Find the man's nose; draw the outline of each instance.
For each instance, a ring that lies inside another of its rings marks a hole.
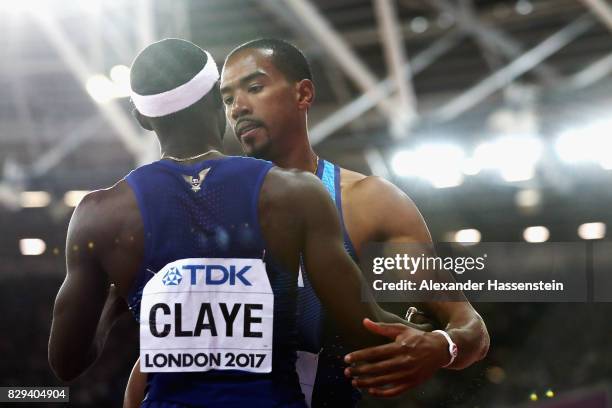
[[[234,104],[232,104],[231,111],[231,115],[234,120],[236,120],[245,115],[252,113],[252,110],[248,101],[244,96],[239,94],[235,96]]]

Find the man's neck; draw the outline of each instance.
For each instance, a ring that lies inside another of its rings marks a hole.
[[[314,152],[308,142],[305,145],[297,147],[280,157],[274,160],[274,164],[282,168],[291,169],[296,169],[313,173],[315,173],[317,168],[318,157]]]
[[[161,158],[169,157],[182,159],[199,155],[204,154],[211,151],[215,151],[219,149],[216,145],[201,143],[193,143],[195,144],[183,145],[175,145],[177,144],[163,145],[161,147]]]

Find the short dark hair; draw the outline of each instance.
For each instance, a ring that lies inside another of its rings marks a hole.
[[[204,67],[208,61],[208,55],[203,49],[188,41],[174,38],[169,38],[151,44],[141,51],[133,62],[130,74],[130,85],[133,91],[141,95],[153,95],[172,90],[192,80]],[[159,117],[149,117],[138,111],[139,116],[146,119],[146,125],[138,118],[143,127],[150,130],[148,126],[154,127],[161,141],[161,133],[170,133],[178,126],[202,126],[202,121],[206,122],[210,121],[211,117],[220,114],[224,117],[218,81],[210,91],[199,100],[184,109]],[[205,103],[206,109],[202,109]]]
[[[296,47],[287,41],[271,38],[262,38],[247,42],[233,49],[226,58],[226,62],[235,54],[242,50],[251,49],[259,49],[272,50],[272,60],[275,67],[289,80],[293,82],[297,82],[306,79],[312,80],[312,75],[309,63],[303,53]]]
[[[171,90],[188,82],[196,76],[206,64],[208,58],[206,53],[198,46],[188,41],[174,38],[169,38],[151,44],[139,53],[133,62],[130,74],[130,84],[133,91],[141,95],[151,95]]]

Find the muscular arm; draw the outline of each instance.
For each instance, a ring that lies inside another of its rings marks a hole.
[[[395,343],[350,353],[349,358],[354,362],[363,361],[368,363],[347,370],[347,375],[363,378],[354,380],[355,386],[368,387],[371,394],[379,396],[395,396],[421,383],[429,378],[450,359],[447,342],[440,334],[420,332],[409,328],[394,327],[373,324],[369,326],[370,330],[393,339]],[[394,243],[418,243],[431,244],[431,238],[423,218],[414,204],[404,193],[390,183],[376,177],[368,177],[356,183],[349,195],[351,210],[358,221],[357,232],[362,238],[363,242],[374,241]],[[482,318],[466,300],[461,302],[426,302],[418,304],[419,308],[435,318],[458,346],[459,354],[450,368],[457,369],[464,368],[483,358],[487,353],[489,345],[489,336]],[[409,347],[397,347],[397,343],[409,345]],[[377,200],[370,199],[377,196]]]
[[[447,368],[462,369],[485,357],[489,346],[489,336],[483,320],[467,300],[460,302],[425,302],[416,305],[422,310],[435,317],[457,345],[460,352],[452,366]],[[416,206],[406,195],[393,185],[381,179],[374,178],[371,182],[378,184],[374,188],[379,197],[386,197],[377,204],[383,208],[371,212],[375,214],[394,214],[394,217],[377,217],[378,234],[382,241],[398,243],[416,242],[430,244],[432,240],[424,220]]]
[[[341,328],[347,332],[356,344],[381,343],[381,337],[374,337],[363,328],[363,318],[393,323],[407,324],[404,320],[381,309],[373,299],[369,290],[363,292],[366,298],[362,301],[362,287],[369,288],[363,281],[361,272],[345,250],[337,211],[327,192],[319,180],[309,174],[303,174],[299,185],[295,190],[296,198],[294,208],[296,215],[302,217],[302,249],[304,264],[316,294]]]
[[[67,273],[56,299],[48,348],[48,354],[50,365],[57,377],[65,381],[70,381],[85,371],[99,356],[109,332],[118,317],[127,310],[124,300],[119,297],[114,286],[112,287],[99,258],[104,237],[104,229],[101,224],[107,222],[95,192],[85,197],[76,209],[69,224],[66,247]]]

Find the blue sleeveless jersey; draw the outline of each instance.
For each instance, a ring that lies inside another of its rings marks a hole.
[[[346,367],[344,356],[352,350],[346,347],[347,342],[343,340],[337,329],[337,325],[330,316],[326,316],[325,312],[308,279],[307,271],[302,266],[302,273],[303,287],[298,287],[298,316],[299,350],[318,353],[318,364],[312,396],[311,407],[354,407],[361,398],[360,392],[352,386],[350,380],[345,377],[343,372]],[[337,208],[341,221],[344,238],[344,247],[353,260],[357,262],[357,255],[344,224],[342,209],[340,179],[340,167],[320,158],[316,174],[321,180],[328,191]]]
[[[129,295],[129,307],[138,320],[146,306],[144,295],[156,280],[164,283],[159,288],[173,288],[206,279],[206,285],[219,285],[223,276],[225,284],[249,284],[248,266],[238,271],[229,266],[219,275],[219,264],[200,270],[190,264],[202,259],[220,259],[219,263],[231,260],[265,264],[263,275],[271,288],[269,295],[273,300],[272,347],[270,356],[271,372],[250,372],[237,369],[249,364],[254,368],[253,356],[240,360],[238,354],[221,369],[210,368],[206,371],[178,372],[148,372],[148,377],[144,406],[155,407],[184,406],[195,407],[305,407],[295,370],[296,348],[296,275],[283,271],[267,254],[258,219],[259,192],[265,176],[272,166],[269,162],[249,158],[228,157],[186,165],[165,161],[158,161],[132,171],[126,178],[136,197],[144,225],[144,259]],[[150,341],[157,341],[172,329],[177,341],[184,341],[186,336],[206,336],[209,343],[215,335],[234,335],[243,328],[215,328],[211,313],[205,320],[205,314],[212,303],[224,301],[218,289],[209,296],[218,296],[207,303],[206,292],[199,292],[200,306],[197,328],[177,327],[182,317],[167,321],[168,331],[158,332],[167,326],[149,322],[156,330]],[[141,367],[146,364],[176,365],[185,367],[189,364],[216,364],[215,354],[183,357],[173,360],[170,354],[153,363],[143,361],[143,326],[148,323],[141,321]],[[247,321],[261,327],[261,318],[254,317],[260,310],[248,310],[248,317],[242,317],[243,305],[234,305],[235,309],[223,311],[227,326],[238,315],[245,319],[243,336],[247,336]],[[177,311],[156,303],[150,314],[153,319],[180,312],[193,320],[199,311],[189,308]],[[261,333],[249,333],[251,337],[261,337]],[[183,266],[182,273],[176,268],[174,264]],[[200,337],[190,341],[204,341]],[[211,274],[212,267],[218,269]],[[159,271],[159,279],[154,278]]]

